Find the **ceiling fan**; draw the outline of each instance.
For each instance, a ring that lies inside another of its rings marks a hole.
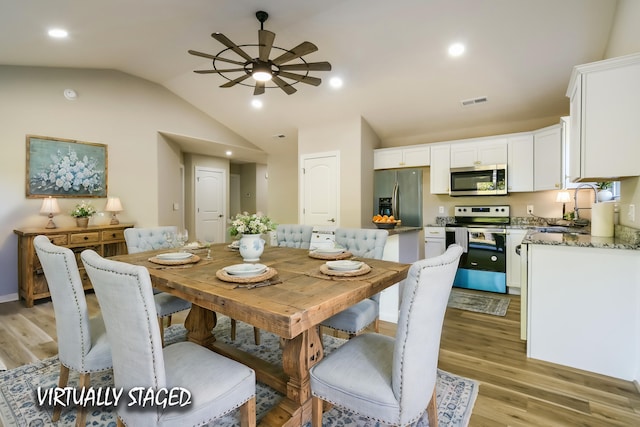
[[[289,50],[274,46],[275,33],[263,29],[264,22],[268,19],[268,14],[263,11],[257,11],[256,16],[261,25],[258,34],[258,44],[247,44],[237,45],[224,35],[216,32],[211,35],[214,39],[223,44],[227,48],[214,55],[192,50],[187,51],[192,55],[212,59],[213,70],[197,70],[193,71],[200,74],[217,73],[229,81],[219,87],[228,88],[238,84],[249,87],[254,86],[254,95],[264,94],[266,88],[280,88],[289,96],[297,91],[293,86],[298,83],[303,83],[318,86],[322,79],[308,75],[312,71],[331,71],[331,64],[327,62],[308,62],[302,57],[319,50],[314,44],[306,41]],[[258,47],[258,57],[252,58],[243,48],[246,47]],[[281,54],[273,59],[269,59],[272,51],[281,51]],[[255,84],[242,83],[251,77],[255,80]],[[227,58],[232,53],[238,56],[243,60]],[[228,77],[227,74],[242,73],[239,77]],[[234,68],[223,68],[230,66],[226,64],[231,64],[241,66]],[[275,86],[266,86],[269,81],[274,82]],[[286,64],[297,59],[301,62]],[[290,71],[301,71],[300,75]]]

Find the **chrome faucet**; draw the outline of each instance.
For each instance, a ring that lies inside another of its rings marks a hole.
[[[579,210],[582,209],[589,209],[587,208],[580,208],[578,207],[577,198],[578,192],[581,188],[586,187],[591,188],[594,192],[594,204],[597,203],[597,190],[594,184],[582,183],[575,188],[574,195],[574,213],[575,211],[574,220],[580,219],[579,218]]]

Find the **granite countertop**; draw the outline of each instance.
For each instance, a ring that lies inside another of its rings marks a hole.
[[[407,233],[407,232],[420,231],[422,230],[422,227],[402,226],[398,226],[392,229],[388,229],[389,235]]]
[[[539,232],[535,228],[530,230],[525,236],[522,242],[524,244],[553,245],[613,249],[640,250],[640,230],[635,229],[628,227],[617,225],[614,228],[614,237],[605,237],[591,236],[588,229],[586,233],[574,232],[555,233]]]

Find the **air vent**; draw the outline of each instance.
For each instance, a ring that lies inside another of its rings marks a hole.
[[[484,103],[486,103],[488,100],[486,96],[482,97],[479,97],[471,99],[462,100],[461,103],[463,107]]]

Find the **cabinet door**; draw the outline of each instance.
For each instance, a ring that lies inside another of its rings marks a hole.
[[[507,164],[508,182],[508,192],[529,192],[533,191],[534,161],[533,134],[525,134],[508,138],[508,160]]]
[[[474,143],[455,143],[451,144],[450,155],[450,164],[451,168],[464,167],[471,167],[475,165],[477,161],[477,156],[478,150],[477,145],[474,141]]]
[[[507,266],[506,279],[508,288],[515,288],[519,289],[521,286],[521,261],[520,257],[516,252],[516,247],[520,245],[528,230],[514,230],[512,229],[508,231],[506,240],[507,250]]]
[[[477,148],[477,162],[482,165],[501,164],[507,164],[508,159],[507,146],[507,138],[504,139],[490,140],[479,142]]]
[[[567,160],[566,172],[568,176],[569,181],[574,182],[581,177],[581,137],[582,133],[581,126],[582,104],[581,76],[577,76],[576,83],[573,89],[570,102],[569,135],[565,153]]]
[[[449,145],[431,146],[430,186],[430,190],[431,194],[448,194],[449,192],[450,179],[449,175],[450,171],[450,149]]]
[[[405,167],[413,167],[430,166],[430,147],[420,146],[413,148],[407,148],[403,149],[403,162]]]
[[[562,188],[562,152],[561,129],[560,125],[555,125],[534,133],[534,191],[551,190],[557,190]]]
[[[403,154],[401,149],[388,150],[374,150],[374,169],[382,169],[397,168],[402,166],[403,160]]]

